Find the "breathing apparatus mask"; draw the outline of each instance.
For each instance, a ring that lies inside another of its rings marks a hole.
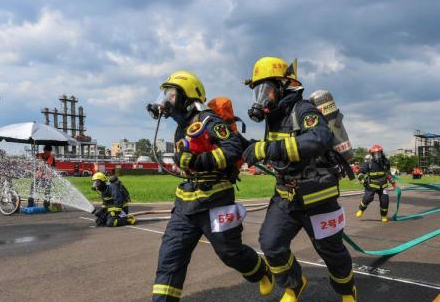
[[[178,112],[183,110],[184,96],[182,92],[178,89],[174,87],[167,87],[161,91],[154,104],[148,104],[147,109],[152,118],[157,119],[162,115],[166,118],[174,115]]]
[[[163,171],[171,175],[181,178],[183,177],[173,172],[168,170],[162,163],[159,159],[156,152],[156,148],[157,136],[160,125],[160,121],[162,116],[166,118],[171,117],[180,125],[184,125],[190,107],[192,102],[186,98],[185,94],[181,90],[173,86],[169,86],[161,91],[154,104],[148,104],[146,108],[148,112],[152,118],[157,120],[153,143],[153,154],[155,159],[159,164]]]
[[[248,114],[251,119],[256,122],[262,122],[269,113],[277,108],[279,100],[280,94],[280,89],[276,87],[274,83],[266,81],[256,85],[253,89],[253,103],[252,107],[248,110]]]
[[[380,151],[376,151],[378,152],[374,152],[371,154],[373,159],[376,163],[381,163],[383,157],[383,153]]]
[[[248,114],[251,119],[256,122],[261,122],[266,119],[269,115],[273,115],[283,109],[288,107],[297,101],[302,98],[302,93],[304,89],[300,84],[292,87],[292,82],[288,80],[285,81],[273,82],[266,81],[256,85],[253,89],[253,98],[254,102],[252,106],[248,111]]]
[[[97,191],[102,192],[106,189],[107,185],[104,181],[98,180],[94,180],[92,184],[92,190],[93,190]]]

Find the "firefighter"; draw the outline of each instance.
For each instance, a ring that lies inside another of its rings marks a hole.
[[[52,146],[46,144],[43,149],[43,153],[39,153],[35,156],[39,161],[38,166],[36,170],[35,181],[35,185],[33,181],[31,185],[30,196],[28,199],[28,207],[32,207],[35,205],[34,196],[33,198],[35,186],[44,188],[44,198],[43,205],[48,212],[49,210],[50,204],[51,180],[51,174],[49,169],[54,168],[56,164],[54,156],[52,154]]]
[[[365,188],[365,192],[362,200],[359,206],[359,209],[356,214],[356,217],[361,218],[368,205],[373,201],[375,193],[379,196],[381,221],[385,223],[389,221],[387,216],[389,204],[389,196],[386,188],[388,187],[388,182],[395,186],[397,186],[390,173],[390,164],[388,160],[384,155],[382,146],[376,144],[369,149],[369,154],[365,157],[365,161],[361,166],[358,178]]]
[[[199,78],[187,71],[176,71],[159,87],[162,91],[156,104],[148,106],[149,110],[159,110],[166,117],[172,117],[177,124],[175,135],[176,151],[174,160],[183,173],[183,182],[178,185],[175,194],[175,206],[163,237],[160,249],[152,300],[153,302],[179,301],[192,252],[203,234],[210,242],[215,252],[224,264],[236,270],[249,282],[258,282],[261,294],[269,294],[273,288],[271,275],[262,258],[249,246],[242,244],[242,221],[245,216],[245,207],[235,203],[235,194],[233,186],[237,176],[235,162],[241,159],[242,145],[238,133],[232,132],[228,124],[205,105],[206,100],[204,87]],[[195,155],[182,141],[201,121],[205,131],[208,141],[212,147],[210,151],[205,151]]]
[[[108,180],[104,173],[100,172],[96,172],[92,177],[93,184],[92,185],[92,189],[100,193],[103,201],[102,208],[95,213],[96,219],[96,225],[99,226],[115,227],[122,226],[129,224],[133,225],[136,221],[134,216],[128,215],[128,208],[127,203],[129,197],[118,180],[113,178],[109,183]]]
[[[254,102],[248,113],[251,119],[257,122],[266,122],[266,133],[264,138],[249,145],[242,155],[249,166],[261,161],[270,163],[277,173],[277,180],[274,195],[271,199],[260,233],[259,243],[278,285],[285,290],[280,302],[296,302],[306,286],[307,280],[295,255],[290,248],[291,242],[303,227],[312,242],[314,248],[326,264],[330,274],[329,279],[334,290],[340,295],[343,302],[357,302],[351,257],[342,240],[342,236],[345,219],[343,210],[337,201],[339,195],[338,184],[340,175],[337,163],[333,159],[337,154],[333,152],[332,143],[333,137],[325,119],[317,108],[310,102],[301,98],[304,89],[296,77],[295,68],[278,57],[263,57],[255,63],[251,80],[246,82],[254,92]]]

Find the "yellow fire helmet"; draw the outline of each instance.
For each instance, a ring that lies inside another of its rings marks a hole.
[[[167,87],[175,87],[179,88],[183,90],[187,98],[198,101],[202,103],[206,101],[206,96],[204,87],[202,83],[197,76],[188,71],[182,71],[177,71],[170,75],[164,83],[160,87],[163,91]]]
[[[92,181],[101,180],[99,181],[106,182],[107,180],[107,178],[104,173],[100,172],[96,172],[92,177]]]
[[[252,88],[255,87],[255,84],[261,81],[269,79],[289,79],[294,80],[298,82],[297,77],[297,62],[296,58],[290,66],[283,59],[275,57],[263,57],[257,61],[254,65],[252,76],[251,80],[248,80],[244,83],[248,85]]]

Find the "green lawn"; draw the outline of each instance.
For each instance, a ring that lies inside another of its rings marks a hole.
[[[156,176],[147,175],[143,176],[121,176],[120,179],[129,190],[133,202],[147,202],[170,201],[174,201],[174,192],[177,185],[181,180],[172,176],[164,175]],[[266,175],[240,175],[242,181],[238,183],[238,190],[235,191],[238,199],[247,199],[265,197],[270,197],[273,193],[275,180],[272,176]],[[87,177],[69,177],[68,179],[91,201],[100,201],[100,196],[95,192],[90,189],[91,185],[91,178]],[[414,180],[409,176],[401,176],[397,182],[403,185],[411,183],[427,183],[440,182],[440,176],[425,176],[420,180]],[[357,181],[350,181],[347,179],[343,179],[340,184],[341,190],[360,190],[364,188]]]

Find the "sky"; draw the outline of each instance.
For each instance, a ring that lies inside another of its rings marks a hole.
[[[305,88],[304,96],[308,97],[316,89],[330,90],[344,116],[344,123],[353,145],[367,147],[379,142],[388,150],[415,147],[412,135],[415,129],[440,134],[440,34],[439,29],[440,1],[313,0],[260,0],[248,1],[226,0],[147,1],[89,0],[62,1],[52,0],[2,0],[0,4],[0,125],[30,121],[43,122],[42,107],[59,108],[58,98],[63,94],[76,96],[86,112],[86,132],[105,146],[122,138],[133,140],[152,138],[155,124],[144,109],[147,104],[154,101],[159,93],[159,85],[174,71],[184,69],[196,73],[204,84],[209,99],[223,94],[233,100],[236,113],[245,120],[248,129],[247,138],[262,138],[264,125],[252,122],[246,114],[252,102],[252,91],[241,83],[250,76],[254,62],[264,56],[278,56],[289,62],[298,57],[299,77]],[[161,125],[160,136],[171,141],[175,124],[170,120]]]

